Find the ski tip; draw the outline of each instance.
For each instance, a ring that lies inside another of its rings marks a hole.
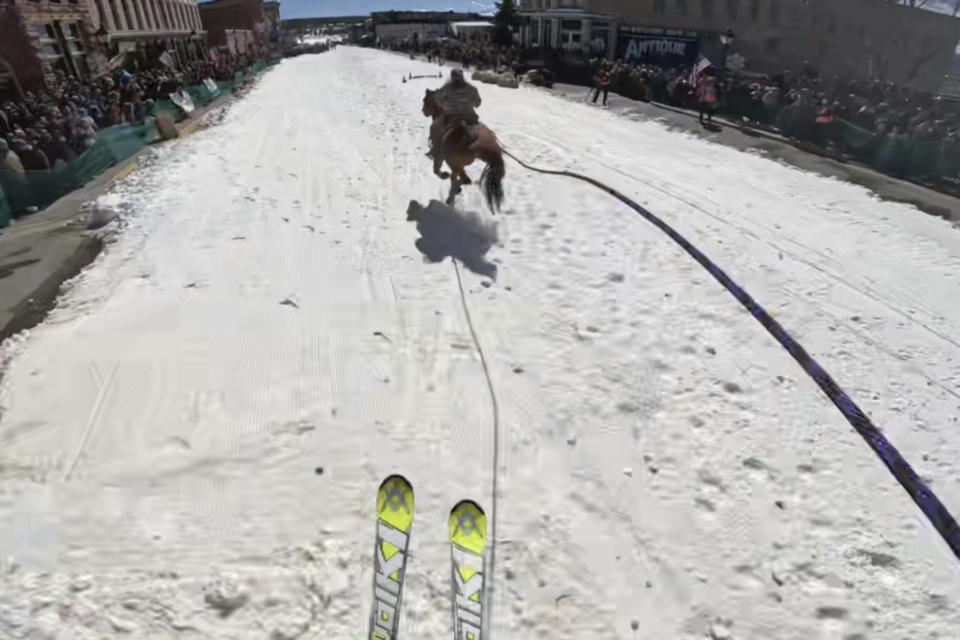
[[[378,518],[402,532],[408,532],[412,524],[414,512],[414,493],[411,483],[404,477],[400,475],[391,475],[382,482],[378,490],[377,507]]]
[[[477,503],[471,500],[463,500],[452,508],[448,522],[449,535],[451,543],[463,549],[480,555],[484,554],[487,527],[485,512]]]

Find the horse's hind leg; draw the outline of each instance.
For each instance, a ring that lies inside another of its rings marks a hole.
[[[451,173],[441,170],[444,160],[442,152],[438,149],[434,158],[433,167],[434,172],[440,179],[445,180],[451,177]]]
[[[460,184],[461,184],[457,176],[457,170],[454,170],[454,175],[450,178],[451,184],[449,195],[446,203],[449,207],[454,205],[456,196],[460,194],[461,190]]]
[[[442,166],[444,162],[444,157],[445,153],[443,136],[439,125],[436,121],[431,126],[430,134],[432,147],[432,155],[428,154],[433,158],[433,168],[435,175],[444,180],[449,178],[450,174],[446,171],[442,171]]]
[[[458,172],[460,184],[464,185],[468,185],[472,184],[472,181],[468,174],[466,173],[465,168],[459,168],[457,174]]]

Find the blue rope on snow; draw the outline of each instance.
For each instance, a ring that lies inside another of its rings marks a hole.
[[[591,184],[623,202],[671,238],[699,263],[755,317],[816,383],[871,448],[910,496],[960,561],[960,526],[936,495],[918,476],[901,454],[818,362],[757,302],[719,267],[683,236],[660,218],[616,190],[590,177],[568,171],[548,170],[530,166],[505,149],[504,153],[529,170],[542,174],[571,177]]]

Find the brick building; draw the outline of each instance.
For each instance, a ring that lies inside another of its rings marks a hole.
[[[163,51],[168,51],[180,62],[202,57],[204,46],[202,42],[204,33],[196,0],[86,0],[90,6],[90,24],[103,53],[110,57],[126,52],[137,53],[139,58],[148,64]]]
[[[240,42],[244,43],[245,50],[252,49],[272,48],[277,43],[278,25],[273,16],[279,16],[279,2],[263,2],[259,0],[214,0],[199,4],[201,21],[208,34],[210,46],[228,48],[233,52]]]
[[[202,27],[195,0],[0,0],[0,99],[17,99],[28,91],[36,91],[53,86],[58,77],[88,78],[104,71],[109,58],[122,53],[138,53],[138,63],[150,64],[162,51],[170,51],[176,60],[183,61],[203,56]]]
[[[727,52],[719,37],[731,28],[737,38],[731,50],[742,56],[748,70],[770,73],[806,68],[815,70],[825,77],[837,76],[855,79],[878,79],[936,92],[950,66],[960,35],[960,21],[955,17],[883,0],[521,0],[522,13],[528,18],[521,35],[525,44],[563,49],[584,49],[612,57],[632,57],[669,62],[685,62],[702,52],[719,64]]]
[[[268,23],[279,27],[280,19],[280,2],[273,0],[267,0],[262,3],[263,11]]]
[[[0,0],[0,99],[17,99],[25,92],[41,90],[54,81],[57,75],[85,78],[89,75],[94,61],[91,57],[91,40],[88,34],[89,16],[87,0],[65,0],[61,2],[46,0]]]

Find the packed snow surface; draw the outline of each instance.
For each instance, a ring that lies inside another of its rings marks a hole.
[[[483,370],[469,330],[451,260],[426,263],[414,242],[444,215],[408,220],[408,211],[440,212],[446,186],[431,174],[420,98],[440,80],[401,81],[437,68],[378,50],[344,49],[282,61],[212,126],[152,151],[112,195],[121,217],[107,250],[70,285],[45,323],[5,345],[0,435],[0,635],[4,638],[358,638],[365,633],[371,601],[375,488],[388,473],[404,473],[415,486],[417,506],[400,629],[405,638],[451,637],[447,511],[461,498],[474,498],[491,513],[493,418]],[[507,164],[506,206],[493,231],[477,187],[467,187],[457,207],[479,236],[499,239],[473,270],[461,267],[466,299],[499,401],[501,430],[496,571],[491,578],[493,638],[858,640],[955,638],[960,627],[960,574],[956,560],[888,472],[798,366],[720,286],[668,239],[609,196],[577,181],[534,174]],[[960,511],[960,234],[947,223],[844,183],[526,87],[518,91],[480,84],[482,118],[514,153],[537,166],[574,169],[605,181],[667,219],[738,280],[810,350],[876,421],[955,514]]]

